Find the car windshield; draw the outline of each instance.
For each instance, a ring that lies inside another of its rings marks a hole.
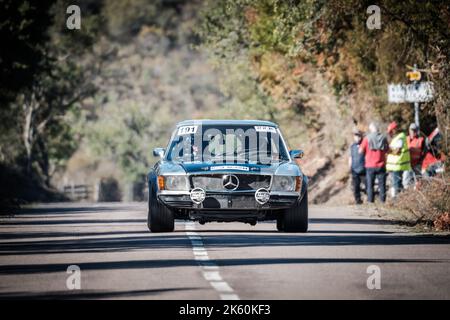
[[[166,156],[166,160],[180,162],[202,162],[225,163],[248,163],[269,164],[274,162],[287,161],[289,157],[283,140],[278,129],[272,126],[236,125],[217,125],[211,126],[201,125],[179,126],[172,136]]]

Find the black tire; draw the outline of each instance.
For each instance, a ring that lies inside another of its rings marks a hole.
[[[282,213],[281,212],[279,217],[277,217],[276,222],[276,226],[278,231],[283,231],[283,220],[284,218]]]
[[[287,232],[303,232],[301,233],[307,232],[308,228],[308,200],[307,193],[305,193],[301,201],[291,208],[285,210],[282,220],[282,231]],[[277,225],[278,228],[278,222]]]
[[[148,227],[150,231],[154,233],[161,232],[174,232],[174,215],[173,211],[168,208],[155,199],[153,201],[149,201],[148,221]]]

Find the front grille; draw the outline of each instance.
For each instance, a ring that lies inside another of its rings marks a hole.
[[[200,205],[204,209],[242,209],[251,210],[257,208],[258,206],[255,200],[254,196],[236,196],[218,195],[214,195],[216,196],[206,197],[205,201]]]
[[[229,174],[213,174],[211,175],[195,175],[191,176],[191,183],[194,188],[201,188],[207,191],[228,191],[223,185],[223,180],[225,175],[226,176]],[[269,175],[241,174],[234,174],[239,180],[239,184],[236,190],[241,191],[247,191],[256,190],[260,188],[270,188],[271,176]]]

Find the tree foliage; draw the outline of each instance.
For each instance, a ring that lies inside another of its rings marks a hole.
[[[433,102],[422,106],[423,131],[430,131],[437,123],[443,133],[448,154],[449,112],[450,5],[444,1],[382,0],[377,4],[381,9],[381,29],[369,30],[366,25],[370,1],[344,0],[166,0],[82,1],[58,0],[30,1],[0,0],[0,35],[7,48],[0,51],[0,116],[2,122],[0,140],[0,168],[14,168],[48,185],[55,169],[64,167],[66,160],[82,145],[90,146],[101,160],[107,158],[115,161],[128,180],[142,179],[152,162],[151,149],[165,143],[171,127],[176,121],[187,118],[256,118],[276,121],[284,127],[288,137],[304,141],[312,131],[314,142],[327,141],[331,146],[327,156],[331,158],[345,150],[345,140],[342,136],[350,121],[364,124],[375,117],[385,121],[396,119],[407,125],[412,119],[411,107],[387,104],[386,85],[390,82],[405,82],[407,67],[416,64],[423,70],[424,78],[435,83],[437,95]],[[71,4],[79,5],[82,12],[82,30],[68,30],[66,26],[66,8]]]
[[[9,102],[11,102],[22,89],[30,88],[36,75],[48,68],[48,66],[45,62],[45,44],[49,39],[46,31],[52,23],[50,12],[51,1],[41,1],[38,3],[30,1],[0,0],[0,9],[0,37],[5,47],[0,51],[0,84],[0,103],[3,109],[7,107]]]
[[[99,159],[109,159],[118,165],[124,178],[130,182],[144,181],[150,167],[156,160],[151,153],[154,147],[164,147],[176,122],[188,118],[193,118],[219,106],[222,98],[215,76],[207,65],[205,56],[190,47],[194,39],[191,23],[195,18],[196,6],[191,6],[185,1],[157,1],[150,3],[137,0],[106,3],[99,13],[107,21],[106,29],[101,32],[107,37],[95,45],[95,49],[109,54],[103,60],[102,70],[95,80],[99,90],[91,101],[86,101],[78,131],[83,133],[86,145],[94,150]],[[182,5],[183,14],[178,13]]]
[[[65,33],[66,1],[44,1],[37,3],[33,1],[2,1],[5,9],[2,13],[7,15],[0,26],[3,41],[9,44],[1,52],[0,62],[2,81],[1,99],[2,107],[0,111],[1,119],[0,160],[4,167],[14,168],[20,174],[26,174],[29,180],[49,187],[51,175],[55,168],[69,158],[77,147],[70,124],[74,110],[79,103],[94,92],[94,87],[89,79],[95,68],[92,63],[80,61],[81,54],[85,54],[91,42],[74,44],[74,33]],[[81,31],[76,35],[87,40],[94,36]]]
[[[449,16],[450,12],[449,3],[441,1],[400,1],[386,0],[378,3],[381,9],[381,29],[370,30],[365,26],[369,15],[366,10],[372,3],[368,1],[352,1],[334,0],[330,1],[262,0],[221,0],[207,2],[203,10],[203,18],[198,32],[205,46],[210,49],[213,57],[227,64],[231,57],[245,52],[250,65],[257,74],[255,81],[263,85],[265,92],[272,96],[276,87],[283,83],[283,79],[296,72],[299,64],[312,64],[329,79],[337,98],[372,96],[371,105],[364,107],[385,120],[402,119],[406,123],[411,121],[411,112],[403,112],[407,107],[386,104],[386,85],[390,82],[406,82],[405,73],[408,67],[416,64],[425,71],[425,77],[434,80],[439,89],[442,84],[449,83],[450,78],[438,78],[438,65],[442,67],[449,64],[450,46]],[[275,104],[280,101],[291,102],[291,108],[295,108],[295,96],[304,89],[300,80],[297,84],[293,84],[291,90],[285,90],[283,95],[275,95]],[[441,114],[433,112],[437,109],[428,104],[425,117],[439,117],[443,123]],[[282,60],[287,67],[284,71],[276,68],[277,62]],[[432,121],[425,119],[427,130],[431,129]],[[438,97],[445,96],[445,90],[438,89]],[[445,133],[448,123],[441,128]],[[448,107],[449,101],[445,100],[444,104]],[[368,121],[360,117],[357,121]],[[271,62],[264,64],[265,59]],[[362,101],[357,98],[355,103]]]

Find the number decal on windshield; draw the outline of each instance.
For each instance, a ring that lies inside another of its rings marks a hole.
[[[197,131],[198,126],[183,126],[178,129],[178,135],[182,135],[195,134]]]
[[[276,133],[276,129],[274,127],[266,126],[255,126],[255,130],[258,132],[265,132]]]

